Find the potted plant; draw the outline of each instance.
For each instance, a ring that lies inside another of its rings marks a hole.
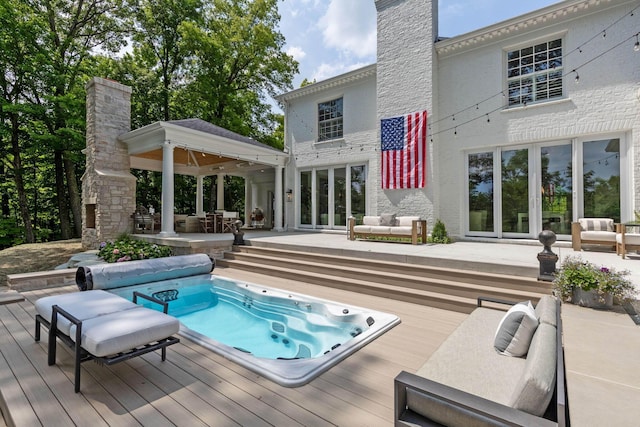
[[[563,261],[560,269],[556,274],[553,282],[555,291],[564,300],[569,300],[573,303],[583,306],[597,308],[611,308],[614,301],[622,303],[632,298],[635,292],[633,284],[625,277],[630,273],[626,270],[617,271],[613,268],[599,267],[590,262],[583,260],[579,257],[568,256]]]

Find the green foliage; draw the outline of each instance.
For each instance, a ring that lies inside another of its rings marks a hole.
[[[99,257],[110,263],[165,257],[171,256],[171,247],[159,245],[133,239],[127,235],[119,237],[115,242],[101,242],[98,254]]]
[[[573,257],[568,255],[562,263],[560,270],[556,274],[553,283],[556,293],[564,299],[566,299],[570,297],[574,288],[579,288],[585,291],[595,290],[601,296],[608,292],[621,301],[625,301],[630,299],[634,296],[635,289],[630,280],[625,277],[630,273],[627,270],[617,271],[613,268],[599,267],[588,261],[583,261],[579,256]]]
[[[435,243],[448,244],[452,242],[446,230],[445,224],[439,219],[437,219],[431,232],[431,235],[428,240],[431,243]]]

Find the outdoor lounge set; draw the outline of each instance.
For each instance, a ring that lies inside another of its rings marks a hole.
[[[174,317],[167,314],[168,305],[165,300],[137,292],[133,292],[133,302],[103,290],[108,289],[188,276],[209,273],[214,267],[213,262],[205,253],[122,263],[104,264],[88,267],[79,267],[76,273],[76,282],[81,292],[44,297],[36,300],[35,340],[39,342],[42,326],[48,328],[48,365],[56,364],[57,338],[73,349],[75,364],[75,393],[80,391],[80,364],[85,361],[94,360],[101,364],[112,365],[160,349],[162,360],[166,360],[166,348],[180,341],[172,335],[179,333],[180,322]],[[137,305],[138,297],[162,306],[163,312]]]
[[[435,425],[458,426],[569,426],[562,337],[562,325],[559,300],[552,296],[543,296],[534,309],[529,302],[516,304],[506,312],[481,305],[487,302],[497,304],[514,304],[493,299],[478,298],[478,306],[415,374],[403,371],[395,378],[395,426]]]

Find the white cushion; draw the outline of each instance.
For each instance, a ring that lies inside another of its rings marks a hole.
[[[625,233],[625,244],[634,245],[640,245],[640,234],[632,233]],[[618,243],[622,243],[622,234],[617,234],[616,236],[616,240]]]
[[[363,219],[363,224],[361,225],[375,226],[379,226],[380,224],[380,217],[376,216],[364,216]]]
[[[116,312],[133,309],[139,306],[126,299],[102,290],[92,290],[83,292],[77,292],[46,297],[38,299],[35,304],[36,311],[46,320],[51,321],[52,315],[52,306],[57,305],[81,321],[102,316]],[[68,335],[69,334],[72,323],[63,316],[58,315],[57,326],[58,330]]]
[[[83,321],[82,326],[81,346],[90,353],[95,356],[101,357],[115,354],[169,337],[179,331],[180,322],[174,317],[155,310],[139,307],[134,309],[118,312],[93,318]],[[70,329],[69,336],[75,340],[76,327],[74,324]]]
[[[407,226],[411,227],[413,222],[413,220],[420,220],[420,216],[401,216],[396,218],[399,226]]]
[[[616,236],[616,232],[606,231],[584,231],[580,233],[581,240],[594,241],[611,242],[615,242]]]
[[[371,226],[367,225],[355,225],[353,229],[355,233],[369,233],[371,230]]]
[[[538,326],[538,320],[531,302],[528,301],[516,304],[508,310],[502,319],[497,329],[494,340],[494,346],[498,353],[509,356],[520,357],[527,354],[531,340],[535,331]]]

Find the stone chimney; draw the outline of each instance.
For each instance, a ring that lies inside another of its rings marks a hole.
[[[86,84],[86,148],[84,152],[86,156],[86,169],[82,179],[83,214],[82,219],[82,246],[88,249],[96,249],[102,241],[113,240],[121,234],[132,230],[132,214],[135,210],[136,202],[135,198],[136,180],[130,171],[130,163],[127,145],[118,140],[118,136],[130,131],[131,88],[111,80],[95,77]]]

